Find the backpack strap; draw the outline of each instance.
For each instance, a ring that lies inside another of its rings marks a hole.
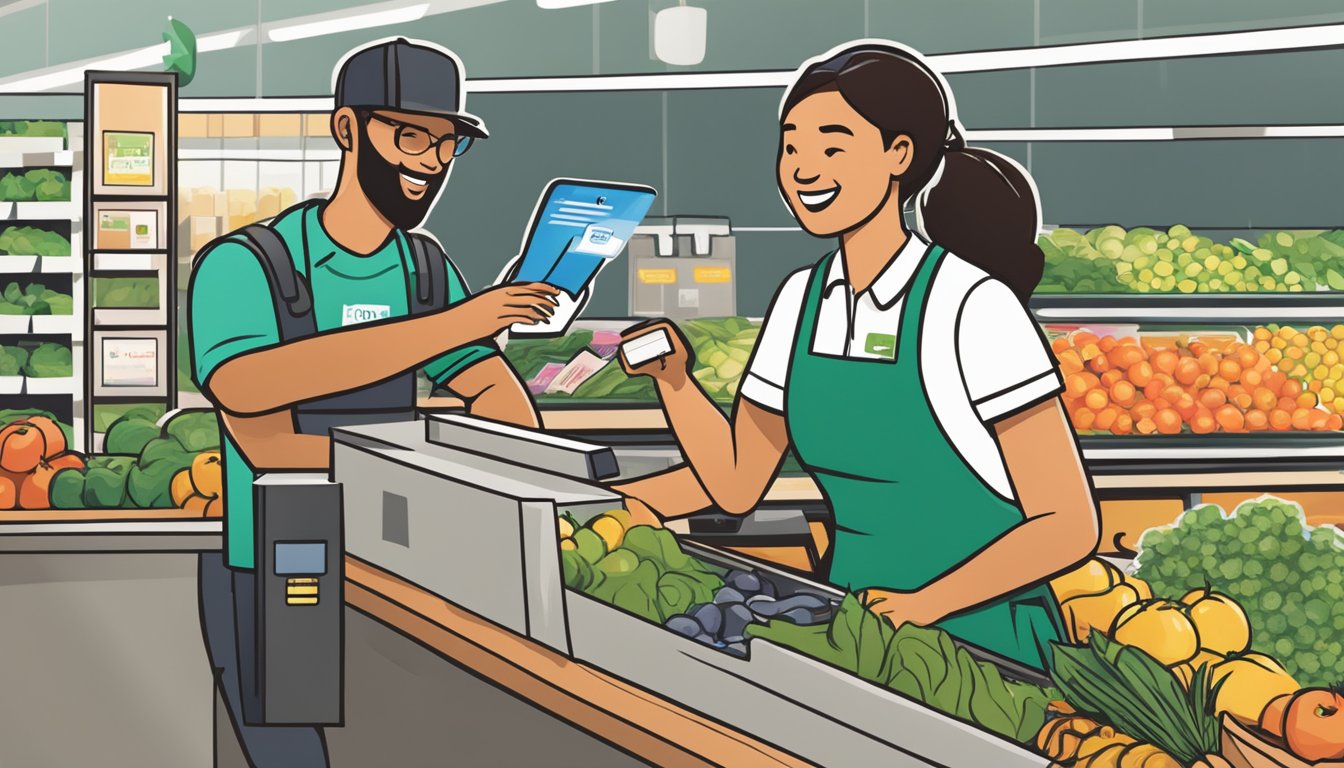
[[[228,241],[243,245],[258,259],[268,280],[275,306],[281,340],[285,342],[313,335],[317,331],[310,289],[304,279],[298,274],[288,248],[281,237],[270,227],[254,223],[216,241],[202,250],[202,255],[212,250],[214,244]]]
[[[407,236],[410,244],[414,274],[415,289],[412,298],[411,314],[421,314],[438,310],[446,306],[449,262],[441,246],[432,238],[420,233],[408,232]]]

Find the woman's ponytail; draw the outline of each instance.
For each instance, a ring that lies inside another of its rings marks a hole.
[[[1037,244],[1039,212],[1035,191],[1025,171],[1007,157],[986,149],[965,146],[963,141],[960,148],[950,143],[942,161],[942,167],[916,199],[917,224],[927,238],[1008,285],[1024,304],[1041,281],[1045,256]]]
[[[914,198],[919,228],[930,240],[1007,284],[1024,304],[1041,279],[1045,257],[1036,242],[1041,219],[1035,189],[1026,171],[1007,157],[985,149],[968,146],[955,120],[951,97],[940,78],[916,52],[894,45],[862,44],[809,67],[795,83],[781,104],[781,119],[806,96],[824,90],[837,90],[850,106],[881,131],[884,142],[890,144],[899,134],[911,137],[915,153],[908,170],[899,178],[901,203]]]

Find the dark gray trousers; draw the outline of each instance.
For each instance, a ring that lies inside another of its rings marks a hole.
[[[259,687],[256,682],[255,575],[253,571],[235,570],[226,566],[222,553],[202,553],[199,565],[200,612],[207,649],[217,683],[227,706],[231,722],[250,765],[254,768],[325,768],[329,765],[325,740],[321,729],[314,727],[248,725],[243,711],[259,712]]]

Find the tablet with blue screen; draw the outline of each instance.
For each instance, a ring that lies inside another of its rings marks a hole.
[[[534,212],[520,262],[511,282],[544,282],[555,286],[576,297],[585,289],[605,264],[619,255],[648,211],[657,194],[653,188],[641,185],[574,179],[555,179],[545,190]]]

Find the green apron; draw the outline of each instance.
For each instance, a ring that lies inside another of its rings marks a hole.
[[[919,366],[921,327],[929,286],[944,252],[935,244],[925,255],[904,303],[895,360],[843,358],[812,353],[817,317],[833,253],[814,268],[804,304],[787,383],[785,412],[791,440],[802,464],[821,487],[834,515],[835,529],[830,582],[856,591],[870,587],[904,591],[919,589],[967,560],[1025,519],[1021,507],[994,492],[969,468],[942,431],[926,395]],[[1062,638],[1059,609],[1047,585],[1041,583],[945,619],[937,624],[958,639],[1038,669],[1045,669],[1049,642]]]

